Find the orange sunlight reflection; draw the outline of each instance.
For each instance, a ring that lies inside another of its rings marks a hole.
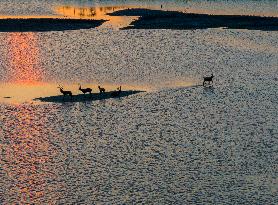
[[[117,16],[110,16],[106,14],[111,13],[115,11],[131,8],[137,8],[140,6],[116,6],[96,7],[83,7],[62,6],[56,8],[56,12],[66,18],[73,18],[90,19],[94,19],[98,20],[102,19],[104,20],[109,20],[100,27],[105,27],[105,25],[110,25],[114,27],[123,27],[128,25],[137,17]]]
[[[10,33],[7,39],[9,47],[10,67],[8,77],[8,82],[15,83],[28,84],[30,85],[37,84],[41,81],[42,77],[42,71],[39,65],[39,52],[37,44],[37,37],[35,33]]]
[[[61,6],[63,7],[57,7],[56,10],[57,13],[61,14],[66,17],[86,18],[102,19],[107,18],[107,13],[111,13],[118,10],[122,10],[128,8],[132,8],[130,7],[124,6],[120,6],[102,7],[94,7],[88,8],[65,6]]]

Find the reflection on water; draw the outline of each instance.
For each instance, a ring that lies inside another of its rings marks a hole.
[[[5,78],[5,83],[2,83],[0,87],[0,96],[5,97],[6,101],[13,102],[25,101],[29,99],[33,95],[37,95],[37,90],[40,93],[45,92],[47,88],[42,82],[43,75],[44,71],[40,65],[40,57],[38,45],[38,39],[35,33],[9,33],[7,36],[6,43],[8,50],[7,56],[8,62],[8,66]],[[34,89],[35,87],[40,89]],[[12,97],[16,96],[16,98]]]
[[[64,6],[60,6],[55,9],[55,10],[59,15],[63,15],[63,17],[68,18],[92,19],[101,20],[101,19],[108,20],[108,22],[104,23],[105,24],[100,27],[112,27],[117,28],[124,27],[130,24],[136,17],[116,16],[110,16],[106,14],[111,13],[120,10],[132,8],[137,8],[141,6],[115,6],[95,7],[84,7]]]
[[[0,83],[0,102],[10,103],[15,104],[27,102],[31,102],[33,98],[44,96],[55,95],[58,93],[57,86],[56,84],[38,83],[27,84],[23,83]]]
[[[63,7],[58,7],[56,10],[58,13],[63,15],[66,17],[88,18],[92,18],[99,19],[107,18],[106,14],[109,13],[120,10],[126,9],[131,7],[124,6],[98,7],[77,7],[65,6],[61,6]]]
[[[45,202],[43,203],[54,204],[57,199],[59,193],[55,184],[56,183],[49,183],[56,180],[57,174],[50,170],[52,169],[49,163],[53,163],[52,160],[55,156],[57,151],[56,148],[51,145],[48,138],[49,134],[47,130],[44,126],[45,122],[45,118],[40,116],[41,114],[33,111],[31,106],[16,106],[4,117],[2,126],[4,135],[3,143],[1,143],[2,149],[2,156],[0,159],[0,163],[3,167],[4,178],[10,182],[6,186],[4,183],[4,204],[16,203],[23,204],[27,204],[42,203],[42,198]],[[51,197],[47,196],[47,194],[52,193]],[[9,118],[14,120],[6,120],[5,118],[9,119]]]
[[[53,83],[47,83],[29,84],[7,83],[0,83],[0,102],[16,104],[24,103],[28,103],[32,102],[33,103],[40,104],[39,101],[33,101],[33,99],[43,97],[62,95],[57,87],[58,83],[57,84]],[[143,86],[129,85],[122,84],[123,90],[130,90],[147,91],[151,91],[151,88],[147,86]],[[76,82],[76,84],[63,84],[64,90],[68,90],[72,91],[73,95],[83,94],[78,90],[79,86]],[[93,93],[99,93],[98,84],[82,84],[83,88],[89,87],[93,89]],[[101,86],[106,89],[107,92],[115,90],[119,85],[106,84]]]
[[[14,83],[35,84],[41,81],[43,76],[43,72],[39,64],[39,50],[37,44],[37,37],[35,33],[9,33],[7,39],[7,43],[9,51],[10,60],[9,65],[10,63],[8,74],[6,81]]]
[[[34,101],[34,99],[44,97],[55,96],[62,95],[57,87],[59,83],[38,83],[36,84],[0,83],[0,102],[12,104],[30,103],[41,104],[41,101]],[[123,91],[141,91],[152,92],[164,89],[184,88],[189,87],[195,86],[199,84],[198,80],[194,79],[182,79],[184,80],[166,81],[161,85],[155,86],[147,84],[143,85],[121,84]],[[79,95],[83,93],[78,89],[80,85],[76,84],[63,84],[64,90],[69,90],[75,95]],[[89,84],[85,83],[81,85],[84,88],[92,88],[92,94],[99,93],[98,84],[93,83]],[[100,85],[105,88],[106,92],[115,91],[119,85],[115,84],[109,84],[108,83]]]

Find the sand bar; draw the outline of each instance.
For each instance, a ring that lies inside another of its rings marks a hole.
[[[105,20],[95,20],[81,19],[77,19],[43,18],[27,18],[25,19],[0,19],[0,32],[37,32],[58,31],[70,30],[89,29],[94,28],[99,26],[105,22]]]
[[[118,92],[116,91],[112,91],[100,94],[101,93],[83,94],[73,95],[72,97],[68,96],[59,95],[55,96],[43,97],[34,99],[34,100],[38,100],[42,102],[52,102],[56,103],[71,102],[79,102],[92,101],[109,99],[113,98],[117,98],[126,97],[130,95],[133,95],[139,93],[144,92],[146,91],[136,91],[131,90],[129,91],[122,91],[118,94],[116,95],[112,95]]]
[[[131,25],[122,29],[174,29],[178,30],[187,29],[199,29],[216,28],[239,29],[257,30],[272,31],[278,31],[278,18],[276,17],[249,16],[243,15],[214,15],[204,14],[186,13],[175,11],[149,10],[151,9],[125,9],[127,10],[116,11],[108,15],[119,16],[140,16],[139,19],[132,22]]]

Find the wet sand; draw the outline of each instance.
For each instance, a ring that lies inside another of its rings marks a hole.
[[[48,18],[29,18],[25,19],[0,19],[0,32],[37,32],[58,31],[71,30],[88,29],[97,27],[104,23],[107,20],[99,20],[77,19],[68,19]]]
[[[272,31],[278,31],[278,18],[276,17],[247,16],[243,15],[210,15],[206,14],[184,13],[176,11],[148,10],[150,9],[127,9],[125,10],[117,11],[108,15],[117,16],[141,16],[138,20],[134,21],[128,26],[122,29],[174,29],[179,30],[186,29],[199,29],[216,28],[239,29],[257,30]]]

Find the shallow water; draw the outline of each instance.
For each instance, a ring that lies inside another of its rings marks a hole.
[[[216,29],[184,31],[160,30],[117,30],[109,28],[98,29],[37,33],[0,33],[0,87],[0,204],[22,203],[39,204],[129,204],[133,203],[164,204],[277,204],[278,200],[277,194],[278,106],[278,71],[278,33],[274,32]],[[120,85],[125,89],[139,89],[148,91],[123,98],[77,103],[68,102],[60,104],[53,103],[37,104],[30,101],[33,97],[58,94],[57,84],[64,85],[65,89],[71,89],[77,94],[78,83],[95,88],[99,84],[112,90]],[[202,87],[202,77],[212,73],[216,76],[213,87]],[[32,1],[34,5],[41,5],[40,1]]]
[[[158,204],[173,203],[177,204],[192,203],[216,203],[275,204],[277,200],[277,118],[278,114],[277,87],[277,32],[245,31],[216,29],[192,31],[153,30],[120,31],[107,29],[27,34],[12,34],[21,39],[36,38],[36,49],[29,49],[38,56],[26,56],[24,64],[13,64],[17,58],[9,56],[9,52],[17,53],[10,43],[3,43],[9,34],[1,34],[1,51],[6,61],[2,61],[1,82],[66,82],[73,85],[79,82],[126,84],[149,86],[156,89],[151,92],[142,93],[124,98],[92,102],[36,105],[28,103],[18,104],[0,104],[1,114],[1,180],[0,197],[1,203],[99,203],[153,203]],[[178,86],[193,79],[200,85],[203,75],[209,75],[212,71],[216,77],[213,88]],[[17,75],[23,67],[28,67],[24,75]],[[176,86],[166,82],[179,82]],[[13,70],[9,65],[14,65]],[[31,71],[36,67],[36,72]]]

